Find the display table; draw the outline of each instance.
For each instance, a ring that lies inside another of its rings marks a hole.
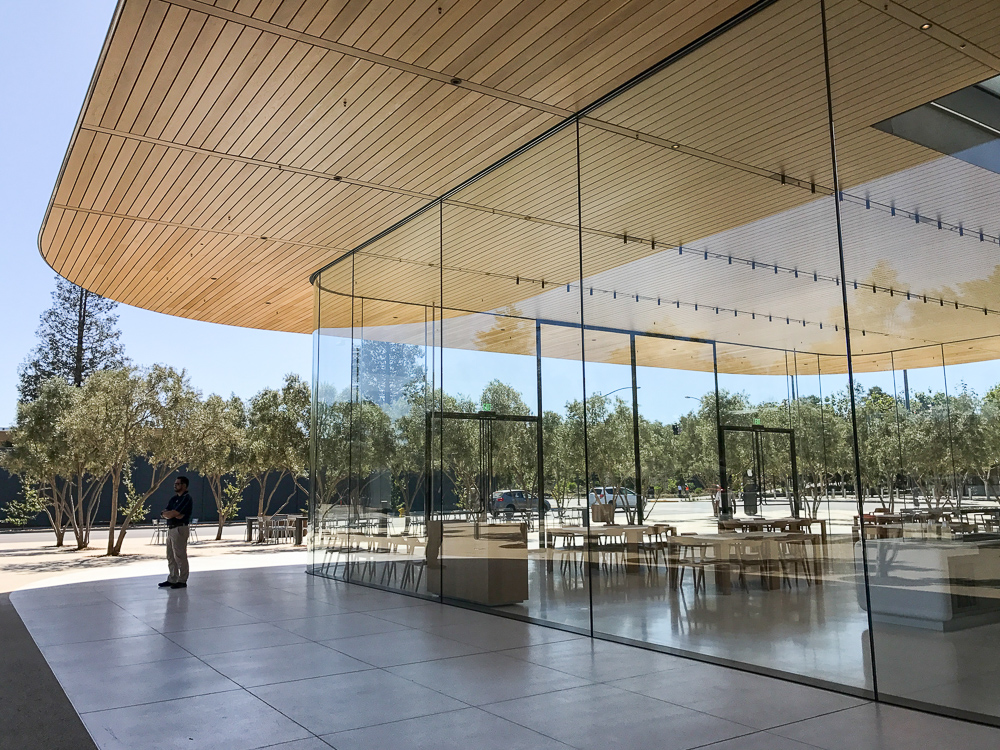
[[[492,606],[515,604],[528,599],[528,568],[527,523],[511,523],[489,524],[476,521],[447,521],[433,520],[427,523],[427,587],[429,592],[448,598]]]
[[[940,541],[900,538],[896,539],[870,539],[865,542],[867,551],[872,619],[879,622],[944,631],[951,631],[1000,621],[1000,595],[995,582],[1000,579],[1000,542]],[[854,544],[858,602],[863,610],[868,608],[864,587],[862,544],[859,540]]]

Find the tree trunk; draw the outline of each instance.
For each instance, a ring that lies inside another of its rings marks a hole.
[[[120,475],[116,470],[113,470],[111,478],[112,482],[111,501],[107,555],[112,556],[116,555],[115,544],[115,532],[117,524],[118,500],[119,483]]]
[[[83,477],[81,473],[77,475],[77,520],[74,526],[74,532],[78,550],[85,549],[89,541],[85,532],[83,501]]]
[[[77,339],[74,360],[74,385],[78,387],[82,386],[83,378],[83,373],[84,335],[87,312],[87,298],[88,292],[81,287],[79,291],[78,316],[77,327]]]
[[[215,540],[217,541],[221,541],[223,533],[223,529],[225,521],[224,517],[220,515],[218,525],[217,534]]]
[[[260,487],[260,491],[258,507],[258,516],[259,520],[258,527],[258,543],[262,543],[266,542],[265,513],[266,508],[265,504],[266,490],[266,484],[268,473],[264,473],[258,480]]]

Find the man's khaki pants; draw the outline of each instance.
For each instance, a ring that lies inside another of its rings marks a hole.
[[[182,525],[167,529],[166,551],[169,573],[168,580],[172,583],[187,582],[189,573],[187,553],[187,545],[189,534],[189,525]]]

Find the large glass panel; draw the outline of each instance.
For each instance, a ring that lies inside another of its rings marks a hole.
[[[316,282],[317,306],[317,329],[314,334],[313,408],[312,422],[311,513],[309,527],[309,556],[311,572],[330,577],[345,577],[350,546],[347,533],[350,511],[353,397],[352,349],[353,299],[353,263],[349,260],[320,274]]]
[[[988,395],[995,382],[1000,312],[997,281],[1000,232],[995,203],[1000,187],[1000,100],[995,83],[997,46],[986,4],[970,0],[923,0],[900,7],[831,0],[828,6],[831,74],[853,360],[864,509],[858,528],[868,565],[872,647],[880,698],[1000,722],[1000,698],[990,686],[999,668],[1000,600],[997,596],[997,502],[985,492],[997,463],[989,448],[995,432]]]
[[[593,594],[595,631],[611,636],[641,641],[865,692],[869,687],[861,638],[868,620],[856,597],[849,527],[833,529],[814,498],[833,473],[822,465],[824,437],[830,462],[832,435],[825,430],[826,404],[820,401],[820,359],[841,382],[823,384],[826,393],[845,395],[846,358],[835,205],[830,189],[832,166],[820,6],[790,1],[773,4],[589,114],[580,127],[585,345],[588,403],[600,417],[587,441],[592,486],[626,497],[621,510],[605,516]],[[672,469],[669,491],[645,479],[644,465],[654,474]],[[802,377],[816,380],[806,396],[798,387]],[[595,459],[604,460],[615,470],[596,474]],[[842,433],[836,448],[850,448]]]
[[[423,595],[436,594],[427,528],[431,483],[428,468],[428,403],[433,401],[438,370],[435,366],[436,312],[439,295],[439,216],[431,210],[354,255],[355,328],[354,333],[355,404],[353,418],[355,483],[350,533],[355,560],[350,568],[351,580]]]
[[[586,464],[582,401],[581,331],[578,320],[570,323],[540,325],[543,425],[544,493],[552,509],[545,517],[545,531],[540,540],[545,552],[532,566],[532,598],[528,605],[530,616],[590,633],[590,584],[591,570],[587,565],[586,530],[590,521],[587,499]],[[579,308],[579,286],[574,284],[570,292]]]
[[[578,503],[567,503],[567,481],[580,481],[564,457],[561,469],[554,435],[562,441],[567,431],[552,422],[565,421],[568,402],[579,400],[581,371],[578,357],[579,261],[575,130],[565,129],[452,196],[441,207],[443,280],[441,452],[438,461],[448,489],[432,530],[442,538],[442,596],[459,603],[563,625],[589,627],[589,612],[580,610],[578,564],[555,565],[548,529],[558,528],[569,514],[582,521]],[[546,445],[562,483],[547,487]],[[554,366],[561,373],[559,379],[545,379]],[[548,436],[542,415],[550,411]]]

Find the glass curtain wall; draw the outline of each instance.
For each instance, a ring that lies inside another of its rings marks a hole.
[[[852,0],[778,0],[687,51],[552,131],[318,274],[310,571],[581,633],[739,666],[859,695],[1000,723],[1000,703],[989,686],[1000,661],[994,642],[1000,622],[999,390],[993,361],[1000,357],[1000,308],[996,280],[1000,233],[990,199],[997,194],[1000,91],[988,62],[995,42],[976,28],[974,3],[923,2],[928,28]],[[939,22],[967,39],[933,32]]]
[[[999,43],[987,29],[996,21],[996,6],[972,3],[921,2],[914,8],[921,16],[890,15],[868,5],[834,0],[828,3],[831,79],[842,197],[840,203],[849,294],[863,514],[860,520],[869,573],[868,602],[858,595],[871,614],[871,653],[882,699],[998,721],[1000,698],[990,686],[1000,666],[996,640],[1000,627],[1000,541],[995,494],[991,488],[998,456],[991,447],[998,432],[991,426],[1000,317],[996,279],[1000,228],[995,207],[1000,184],[1000,87],[996,83]]]

